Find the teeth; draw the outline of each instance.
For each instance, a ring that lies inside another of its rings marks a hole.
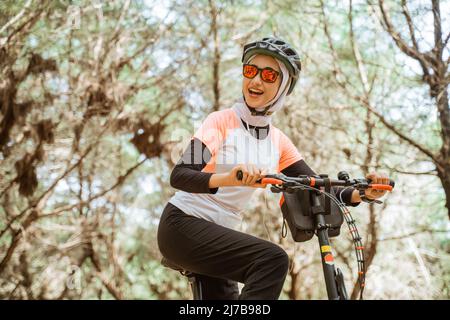
[[[263,93],[263,91],[261,91],[253,89],[249,89],[250,94],[251,93],[258,94],[259,95]]]

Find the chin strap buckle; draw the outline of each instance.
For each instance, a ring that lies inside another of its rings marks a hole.
[[[254,109],[251,109],[251,115],[254,116],[269,116],[273,114],[275,112],[271,111],[258,111]]]
[[[252,116],[269,116],[273,114],[275,112],[269,110],[273,105],[273,104],[267,107],[262,111],[257,111],[256,109],[252,108],[245,102],[246,107],[247,107],[250,112]]]

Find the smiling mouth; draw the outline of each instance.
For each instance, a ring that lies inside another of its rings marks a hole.
[[[251,88],[249,90],[248,88],[248,93],[249,91],[250,96],[254,97],[261,96],[264,92],[260,90]]]

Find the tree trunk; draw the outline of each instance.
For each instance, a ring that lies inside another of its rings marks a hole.
[[[446,206],[450,220],[450,113],[447,87],[445,81],[445,70],[442,75],[438,78],[439,84],[437,85],[436,96],[435,95],[441,126],[442,141],[443,141],[439,157],[440,161],[437,165],[437,171],[446,195]],[[433,94],[433,88],[430,83],[431,90]]]
[[[445,194],[446,200],[445,205],[447,209],[449,220],[450,218],[450,157],[449,157],[446,164],[447,165],[442,168],[438,167],[437,172],[438,170],[438,177],[440,178]]]

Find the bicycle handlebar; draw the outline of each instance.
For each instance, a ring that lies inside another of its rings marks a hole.
[[[328,180],[331,186],[351,186],[357,189],[365,189],[370,188],[378,190],[383,190],[392,191],[396,183],[392,180],[389,181],[389,185],[385,184],[372,184],[370,179],[330,179],[319,176],[308,176],[290,177],[283,175],[285,174],[268,174],[263,178],[258,180],[257,183],[277,185],[288,187],[300,186],[321,187],[325,186]],[[236,176],[238,180],[242,180],[243,176],[242,170],[238,170]],[[341,176],[341,172],[340,174],[337,176]]]
[[[342,171],[338,173],[338,179],[331,179],[326,175],[311,176],[303,175],[296,177],[289,177],[283,174],[269,174],[258,180],[257,183],[267,184],[271,184],[271,191],[276,193],[285,191],[289,193],[295,192],[295,189],[304,189],[314,190],[314,188],[335,186],[352,187],[358,190],[362,190],[370,188],[380,190],[392,191],[395,185],[394,181],[390,179],[389,184],[372,184],[370,179],[351,179],[346,171]],[[331,195],[327,192],[321,191],[337,204],[347,223],[354,243],[358,264],[358,280],[360,284],[360,298],[361,300],[364,289],[365,275],[365,264],[363,246],[355,222],[348,209],[339,202]],[[325,224],[320,227],[321,219],[316,220],[317,225],[316,228],[319,232],[316,233],[322,248],[324,243],[328,245],[328,239],[326,230],[330,225]],[[322,250],[322,260],[325,276],[325,280],[327,281],[326,263],[324,254]],[[239,180],[243,180],[243,170],[238,170],[235,177]],[[376,204],[382,202],[375,200]],[[313,209],[310,211],[314,213]],[[318,213],[323,212],[319,210]]]
[[[346,171],[342,171],[338,173],[338,179],[331,179],[326,175],[319,175],[313,176],[301,175],[298,177],[289,177],[281,173],[277,174],[269,174],[258,180],[257,183],[267,184],[271,184],[271,191],[277,193],[282,192],[293,193],[296,189],[305,190],[314,190],[314,188],[335,186],[352,187],[358,190],[364,190],[370,188],[378,190],[383,190],[392,191],[395,185],[394,181],[390,179],[389,184],[372,184],[371,179],[362,178],[360,179],[351,179]],[[339,201],[327,192],[321,191],[337,204],[348,226],[355,246],[355,250],[358,263],[358,280],[360,284],[360,299],[362,299],[365,281],[365,264],[363,246],[355,222],[347,208]],[[316,219],[316,232],[322,249],[324,244],[328,244],[328,234],[326,230],[328,225],[324,222],[322,226],[320,221],[325,221],[323,217],[321,219]],[[334,269],[330,271],[326,266],[325,256],[322,250],[322,262],[328,291],[327,275],[331,272],[335,275]],[[235,177],[239,180],[243,180],[243,170],[238,170]],[[373,200],[377,203],[381,203],[381,201]],[[326,212],[318,210],[318,213]],[[310,212],[315,213],[312,208]],[[333,277],[328,281],[333,281]],[[333,294],[332,289],[329,290]]]

